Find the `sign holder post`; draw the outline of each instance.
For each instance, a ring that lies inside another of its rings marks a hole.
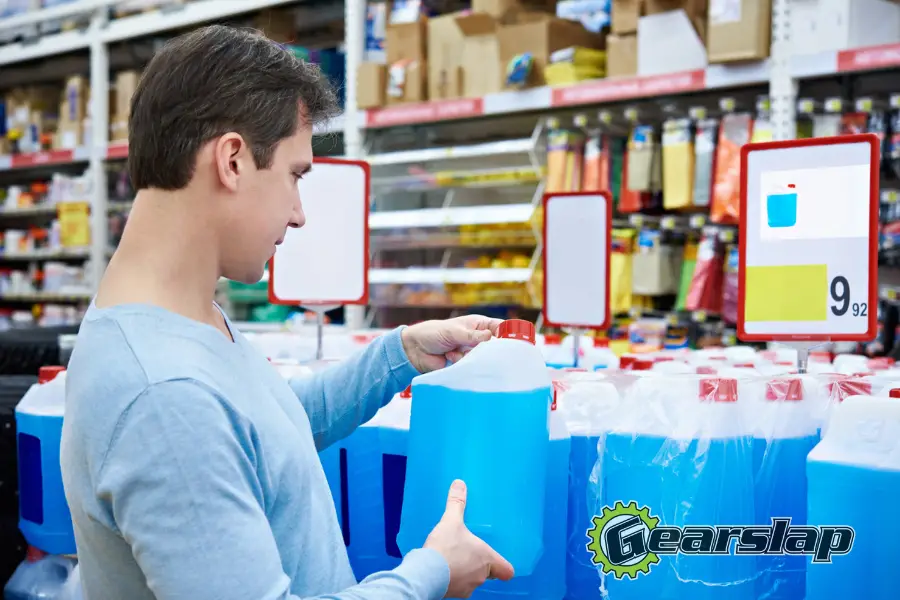
[[[608,328],[610,321],[609,283],[612,220],[612,196],[605,192],[580,192],[548,193],[543,196],[543,251],[542,258],[544,271],[542,311],[545,325],[569,330],[570,335],[574,335],[574,365],[578,363],[580,348],[580,337],[583,331]]]
[[[874,133],[833,137],[748,144],[741,149],[741,189],[739,253],[738,336],[742,341],[785,343],[798,351],[798,372],[806,372],[810,349],[823,343],[845,341],[864,342],[875,338],[877,327],[877,252],[880,142]]]
[[[362,161],[328,158],[315,158],[312,170],[297,184],[307,221],[303,228],[290,230],[271,260],[268,288],[269,301],[273,304],[301,306],[317,314],[317,361],[323,358],[325,313],[343,305],[365,305],[368,301],[370,167]]]

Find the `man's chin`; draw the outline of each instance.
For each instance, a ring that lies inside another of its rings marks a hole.
[[[263,268],[258,271],[253,273],[239,273],[225,274],[222,276],[231,281],[247,285],[251,285],[259,283],[263,278],[265,271]]]

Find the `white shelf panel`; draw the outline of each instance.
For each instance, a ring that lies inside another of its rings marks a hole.
[[[530,204],[510,204],[504,205],[405,210],[378,212],[369,215],[369,229],[396,229],[418,227],[449,227],[467,225],[478,225],[512,223],[527,223],[533,214],[535,208]]]
[[[106,43],[134,38],[171,30],[224,20],[237,15],[254,12],[267,8],[288,4],[295,0],[255,0],[251,2],[236,0],[202,0],[195,2],[191,2],[174,9],[156,11],[113,20],[102,34],[101,39]]]
[[[896,68],[900,68],[900,44],[889,44],[876,46],[857,48],[839,51],[831,51],[805,55],[796,55],[791,57],[790,66],[793,77],[800,79],[828,76],[840,73],[862,72]]]
[[[43,8],[0,19],[0,31],[20,28],[45,22],[62,19],[76,15],[83,15],[114,4],[121,0],[77,0],[77,1],[47,8]]]
[[[467,158],[476,158],[500,155],[526,154],[535,148],[535,143],[530,137],[521,139],[507,140],[472,145],[438,148],[431,148],[378,154],[367,157],[368,162],[374,166],[395,165]]]
[[[524,283],[529,281],[531,277],[531,269],[513,268],[484,269],[472,268],[451,268],[443,269],[435,267],[391,268],[374,268],[369,270],[369,284],[474,284],[497,283]]]

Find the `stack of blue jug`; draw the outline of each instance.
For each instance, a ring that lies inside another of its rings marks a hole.
[[[864,598],[868,600],[895,600],[898,595],[895,573],[897,562],[895,542],[900,536],[900,526],[888,507],[900,496],[900,398],[857,396],[849,396],[834,408],[830,424],[821,441],[809,454],[807,466],[809,484],[808,499],[808,518],[811,525],[848,527],[853,529],[852,546],[846,554],[832,556],[830,561],[814,561],[810,556],[806,576],[806,600],[825,600],[831,598]],[[845,550],[850,540],[834,535],[829,539],[830,547]]]
[[[63,367],[49,366],[40,368],[38,382],[32,386],[16,407],[16,419],[20,514],[19,527],[29,546],[28,557],[16,570],[4,589],[4,600],[60,600],[66,592],[66,584],[76,565],[74,557],[76,550],[72,521],[64,493],[60,463],[60,448],[65,402],[65,371]]]
[[[729,378],[667,377],[658,379],[653,377],[637,379],[624,402],[629,407],[614,430],[607,435],[602,462],[604,503],[609,507],[632,505],[636,512],[644,508],[663,525],[676,527],[752,523],[754,518],[752,457],[752,432],[740,413],[738,401],[738,380]],[[610,599],[620,600],[755,600],[756,562],[751,558],[726,555],[700,556],[680,553],[658,556],[659,562],[642,575],[604,578]],[[627,566],[629,556],[613,557]]]

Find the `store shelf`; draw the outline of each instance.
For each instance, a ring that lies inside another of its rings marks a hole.
[[[711,89],[767,84],[769,76],[769,61],[760,61],[738,66],[714,65],[702,70],[644,77],[607,78],[564,87],[544,87],[520,91],[511,91],[492,94],[479,98],[446,100],[394,106],[365,111],[365,128],[378,128],[524,112],[611,102],[625,101],[657,96],[675,95]]]
[[[887,69],[900,67],[900,44],[890,44],[839,51],[832,51],[791,57],[790,67],[792,76],[799,79],[830,76],[836,74]]]
[[[152,12],[113,20],[101,35],[101,39],[106,43],[114,42],[202,24],[221,21],[235,16],[291,3],[296,0],[256,0],[252,2],[240,1],[203,0],[184,4],[174,5]]]
[[[495,269],[487,268],[458,268],[412,267],[395,269],[385,268],[374,268],[369,270],[369,284],[474,284],[497,283],[524,283],[531,280],[531,270],[519,268],[499,268]]]
[[[51,7],[33,10],[17,15],[0,18],[0,31],[15,29],[54,20],[90,13],[98,9],[113,5],[120,0],[79,0]]]
[[[59,166],[88,162],[90,149],[84,147],[70,150],[51,150],[43,152],[11,155],[0,155],[0,172],[10,170]]]
[[[39,303],[43,302],[52,303],[76,303],[87,302],[91,300],[92,296],[89,292],[63,293],[41,292],[34,292],[32,293],[14,293],[0,294],[0,303],[5,302]]]
[[[89,248],[77,249],[49,251],[40,251],[16,253],[0,253],[0,262],[9,261],[39,261],[87,259],[89,256]]]
[[[42,216],[57,215],[57,207],[54,205],[41,205],[22,207],[0,208],[0,219],[4,218]]]
[[[527,154],[535,149],[535,140],[528,138],[507,140],[460,146],[392,152],[374,155],[367,158],[368,162],[373,166],[399,165],[403,164],[460,159],[489,157],[503,155]]]
[[[527,223],[535,211],[532,204],[508,204],[506,205],[459,207],[389,211],[372,213],[369,218],[369,229],[389,229],[419,227],[456,227],[466,225],[480,225],[514,223]]]
[[[508,250],[519,249],[532,249],[536,247],[537,242],[532,233],[523,231],[521,238],[499,237],[488,238],[483,241],[464,238],[458,233],[454,233],[423,235],[412,234],[408,235],[377,235],[370,237],[370,248],[375,251],[396,251],[438,249],[504,249]],[[525,237],[526,233],[531,236],[529,240]]]

